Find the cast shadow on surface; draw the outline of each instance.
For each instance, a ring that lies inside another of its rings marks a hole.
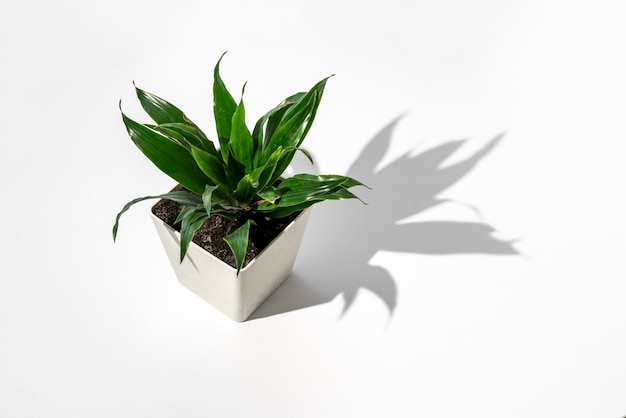
[[[445,190],[462,179],[497,146],[503,135],[497,136],[472,155],[459,162],[444,167],[443,163],[464,144],[463,140],[451,141],[427,150],[415,156],[405,154],[379,169],[377,168],[389,149],[393,131],[401,117],[398,117],[381,130],[365,147],[346,174],[357,179],[373,189],[354,191],[369,204],[364,205],[355,200],[325,203],[314,206],[294,273],[251,315],[251,320],[279,314],[330,302],[340,294],[344,300],[343,315],[353,303],[359,290],[366,289],[372,292],[385,303],[391,319],[396,305],[397,287],[393,277],[386,269],[369,263],[378,251],[417,254],[473,254],[510,255],[519,254],[510,241],[499,240],[491,235],[496,232],[493,227],[483,222],[439,221],[423,221],[403,223],[399,221],[450,201],[437,197]]]

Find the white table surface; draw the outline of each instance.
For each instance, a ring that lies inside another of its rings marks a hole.
[[[0,180],[3,192],[0,279],[0,417],[567,417],[620,418],[626,415],[626,270],[624,266],[626,214],[626,4],[621,1],[266,1],[131,1],[90,2],[25,0],[5,6],[0,16]],[[314,126],[305,143],[319,161],[313,171],[351,174],[374,188],[358,192],[369,205],[353,201],[324,203],[315,208],[293,274],[246,323],[233,323],[177,283],[148,217],[149,202],[124,215],[117,244],[112,242],[110,229],[117,212],[130,198],[164,192],[173,184],[136,150],[125,134],[117,106],[120,98],[128,115],[142,119],[130,82],[173,101],[209,133],[213,133],[211,90],[213,64],[225,49],[222,74],[236,96],[247,79],[246,102],[250,123],[283,98],[332,73]]]

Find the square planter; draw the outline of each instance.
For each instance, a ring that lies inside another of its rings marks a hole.
[[[310,213],[310,208],[301,213],[261,252],[237,274],[236,269],[211,254],[191,241],[185,260],[180,264],[180,233],[153,214],[151,215],[170,262],[180,283],[231,318],[236,321],[245,321],[255,310],[291,273]]]

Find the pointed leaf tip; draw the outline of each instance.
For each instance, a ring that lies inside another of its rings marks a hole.
[[[244,263],[248,245],[249,229],[250,231],[251,220],[247,220],[243,225],[227,236],[224,239],[232,251],[235,258],[236,267],[238,275]]]

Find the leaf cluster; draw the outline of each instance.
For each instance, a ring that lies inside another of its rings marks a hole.
[[[213,97],[214,101],[213,110],[217,132],[218,146],[178,108],[166,100],[135,86],[137,96],[143,108],[154,123],[144,124],[132,120],[122,112],[122,119],[131,140],[159,169],[190,191],[176,191],[157,196],[146,196],[128,202],[117,216],[113,230],[114,240],[117,234],[120,216],[134,204],[147,199],[163,198],[172,200],[184,206],[176,221],[181,223],[180,259],[183,260],[194,234],[212,214],[241,220],[238,227],[225,238],[235,257],[238,272],[241,268],[245,257],[253,214],[260,215],[267,219],[285,217],[325,200],[357,198],[349,189],[362,183],[347,176],[299,174],[286,178],[281,178],[298,149],[311,160],[310,154],[300,147],[314,120],[328,77],[318,82],[308,92],[300,92],[288,97],[260,118],[251,131],[246,124],[246,114],[243,98],[245,84],[238,103],[225,86],[219,71],[221,56],[214,69]]]

